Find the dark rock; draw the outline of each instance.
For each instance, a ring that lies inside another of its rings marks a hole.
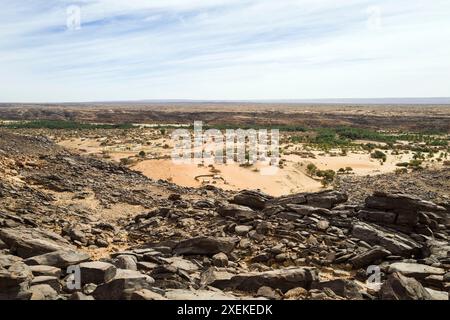
[[[60,278],[61,276],[61,269],[56,267],[43,265],[33,265],[31,266],[30,267],[30,271],[31,270],[34,276],[50,276]]]
[[[30,285],[33,278],[32,272],[29,267],[25,264],[21,262],[16,262],[7,269],[0,269],[0,300],[21,299],[28,299],[30,295],[27,291],[28,291]]]
[[[117,268],[122,269],[132,270],[136,271],[137,269],[137,260],[135,256],[131,255],[119,255],[114,259],[114,263]]]
[[[69,298],[69,300],[76,300],[80,301],[89,300],[95,300],[94,297],[93,297],[89,295],[85,295],[84,293],[80,292],[74,292]]]
[[[439,275],[443,276],[445,274],[445,270],[442,268],[438,268],[426,265],[415,263],[411,263],[397,262],[389,265],[388,269],[388,273],[392,273],[397,272],[402,274],[408,277],[414,278],[420,281],[431,275]]]
[[[216,254],[212,257],[212,262],[214,266],[219,267],[226,267],[228,264],[228,259],[227,255],[221,252]]]
[[[115,277],[108,282],[97,287],[93,294],[94,298],[98,300],[117,300],[130,299],[133,293],[138,290],[145,289],[150,289],[152,284],[154,283],[154,279],[137,271],[130,270],[126,270],[118,269]]]
[[[69,266],[78,264],[82,262],[88,261],[91,257],[87,254],[82,252],[74,251],[73,250],[69,251],[62,250],[60,251],[56,251],[37,256],[34,256],[25,260],[24,262],[29,265],[41,265],[52,266],[60,268],[64,268]]]
[[[233,197],[233,202],[237,204],[246,206],[255,209],[260,210],[264,209],[265,205],[267,201],[273,198],[273,197],[258,191],[248,190],[244,190],[235,195],[234,199]]]
[[[311,206],[324,208],[331,209],[335,206],[342,203],[346,202],[348,200],[348,196],[346,194],[336,191],[332,190],[332,191],[327,190],[322,192],[306,194],[307,205]]]
[[[107,282],[114,278],[117,270],[115,266],[109,263],[97,261],[93,262],[86,262],[80,264],[80,278],[82,284],[87,284],[91,283],[95,284],[99,284]]]
[[[406,277],[399,273],[393,272],[383,284],[381,288],[380,293],[381,299],[386,300],[432,300],[432,297],[424,287],[415,279]]]
[[[222,280],[219,282],[214,282],[210,285],[223,289],[227,288],[250,292],[256,292],[261,286],[267,286],[274,289],[278,289],[284,292],[297,287],[309,288],[318,278],[317,269],[304,267],[304,268],[281,269],[263,272],[256,272],[242,273],[234,276],[229,280]]]
[[[362,300],[363,296],[361,292],[362,290],[354,281],[345,279],[337,279],[333,280],[316,283],[314,288],[324,290],[322,289],[328,288],[332,290],[336,295],[343,297],[347,299],[356,300]]]
[[[11,250],[11,252],[23,258],[31,257],[42,254],[60,250],[66,250],[72,248],[69,242],[57,234],[37,228],[5,228],[0,230],[0,239],[6,243]]]
[[[31,286],[42,285],[44,284],[49,286],[53,289],[58,293],[61,291],[61,285],[59,281],[59,278],[52,276],[38,276],[34,277],[31,283]]]
[[[7,269],[8,268],[13,264],[17,262],[21,262],[23,259],[19,257],[12,255],[7,254],[5,255],[0,255],[0,269],[3,268]]]
[[[393,193],[391,194],[383,192],[375,192],[373,196],[367,197],[365,201],[366,207],[380,210],[384,210],[397,212],[402,213],[406,210],[413,211],[428,211],[445,212],[446,209],[431,202],[423,200],[417,197],[410,195],[399,193]]]
[[[222,238],[200,237],[189,239],[180,242],[176,245],[173,251],[175,254],[186,255],[213,255],[220,252],[229,253],[233,250],[238,240],[234,238]]]
[[[380,211],[376,210],[359,210],[358,215],[359,219],[371,222],[373,222],[385,224],[393,224],[396,222],[397,214],[393,212]]]
[[[371,249],[359,254],[350,260],[350,262],[354,268],[359,268],[366,267],[379,260],[391,254],[390,252],[382,247],[378,246],[376,246]]]
[[[230,217],[235,218],[239,220],[247,220],[254,219],[257,214],[257,213],[250,208],[245,206],[234,204],[228,204],[228,205],[220,207],[217,210],[220,216],[225,217]]]
[[[58,292],[49,285],[47,284],[37,284],[39,285],[35,285],[31,286],[29,290],[31,294],[30,300],[57,300],[59,297]]]
[[[385,229],[364,223],[358,222],[353,227],[351,235],[372,245],[378,245],[383,247],[390,251],[393,254],[408,257],[412,255],[417,255],[421,253],[422,245],[414,241],[409,237],[398,232],[392,232]]]
[[[150,290],[146,289],[140,289],[142,290],[138,290],[132,293],[131,298],[131,300],[167,300],[167,298],[166,298],[160,294]]]

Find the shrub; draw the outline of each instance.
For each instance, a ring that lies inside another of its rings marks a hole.
[[[377,159],[381,159],[384,163],[385,162],[387,157],[385,153],[379,150],[377,150],[372,153],[371,154],[371,158]]]

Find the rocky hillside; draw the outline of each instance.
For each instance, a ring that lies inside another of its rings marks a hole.
[[[413,195],[379,189],[373,192],[361,191],[363,184],[343,184],[338,188],[317,193],[303,193],[275,198],[257,191],[226,192],[209,185],[199,189],[183,188],[164,181],[153,181],[124,167],[100,160],[75,154],[56,146],[48,138],[21,136],[0,130],[0,299],[134,299],[143,300],[186,299],[328,299],[333,300],[356,299],[384,299],[447,300],[450,287],[450,202],[443,196],[420,195],[420,190],[414,189]],[[448,172],[434,173],[448,176]]]

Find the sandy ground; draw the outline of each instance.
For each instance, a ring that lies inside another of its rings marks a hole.
[[[283,168],[278,170],[275,175],[263,175],[259,164],[247,167],[243,167],[236,164],[215,164],[213,168],[206,165],[202,166],[195,164],[175,164],[170,157],[171,148],[164,148],[165,143],[171,146],[170,139],[163,138],[148,140],[146,144],[129,144],[118,141],[115,146],[101,146],[101,139],[89,139],[83,138],[60,141],[60,145],[78,152],[103,156],[107,154],[109,159],[113,161],[119,161],[124,158],[131,158],[136,161],[130,167],[155,180],[161,179],[170,181],[181,186],[194,187],[199,187],[205,184],[212,184],[226,190],[259,189],[269,194],[276,196],[299,192],[312,192],[322,190],[322,186],[319,180],[309,177],[306,173],[306,168],[309,163],[313,163],[321,170],[331,169],[337,171],[341,168],[351,167],[354,175],[372,175],[393,172],[398,168],[396,164],[400,162],[407,162],[412,159],[413,153],[394,155],[387,151],[387,160],[384,164],[377,160],[371,158],[369,153],[365,151],[349,151],[346,156],[339,155],[340,150],[331,150],[331,154],[336,155],[325,154],[321,151],[313,150],[314,157],[307,158],[292,154],[286,154],[281,157],[284,161]],[[147,157],[141,158],[135,156],[141,151],[145,151]],[[301,145],[295,145],[295,150],[304,151]]]

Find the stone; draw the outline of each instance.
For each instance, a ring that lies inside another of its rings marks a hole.
[[[448,301],[449,299],[449,293],[447,292],[434,290],[429,288],[425,288],[425,289],[431,296],[432,300],[437,300]]]
[[[366,221],[384,224],[393,224],[396,222],[397,214],[394,212],[390,212],[374,210],[370,210],[364,209],[366,210],[360,210],[358,213],[358,218]]]
[[[314,207],[309,205],[298,205],[288,204],[290,205],[286,205],[286,208],[292,211],[293,211],[302,217],[305,216],[309,216],[314,214],[321,215],[331,215],[331,211],[327,209],[318,207]]]
[[[136,271],[137,269],[137,260],[135,256],[131,255],[119,255],[114,259],[114,263],[117,268],[122,269],[132,270]]]
[[[38,276],[34,277],[31,283],[32,286],[45,284],[50,286],[52,288],[57,292],[60,292],[61,290],[61,285],[59,281],[59,278],[52,276]]]
[[[57,300],[59,297],[58,292],[51,287],[50,285],[46,284],[38,284],[40,285],[35,285],[31,286],[29,290],[31,294],[30,300]]]
[[[239,225],[235,227],[235,233],[238,235],[243,236],[248,234],[248,232],[253,228],[250,226],[243,225]]]
[[[289,290],[284,294],[284,299],[287,300],[300,300],[305,299],[308,295],[308,290],[305,290],[307,289],[301,287],[297,287]]]
[[[219,282],[215,281],[210,285],[222,289],[235,289],[247,292],[251,291],[256,292],[261,286],[267,286],[285,292],[293,288],[300,287],[309,288],[318,278],[318,271],[314,268],[305,267],[301,268],[293,268],[272,270],[270,271],[241,273],[232,277],[228,280],[223,280]]]
[[[60,278],[62,273],[61,274],[61,269],[56,267],[43,265],[31,265],[33,266],[29,266],[29,267],[32,272],[34,276],[50,276]]]
[[[273,197],[258,191],[248,190],[243,190],[234,196],[233,201],[236,204],[243,205],[249,207],[253,209],[261,210],[264,209],[265,205],[267,201],[273,198]]]
[[[312,193],[306,194],[307,204],[310,206],[323,208],[327,209],[331,209],[335,206],[342,203],[346,202],[348,200],[348,196],[342,192],[331,190],[328,190],[316,193]]]
[[[107,282],[114,278],[116,274],[117,270],[115,266],[109,263],[97,261],[93,262],[87,262],[79,264],[80,270],[80,278],[82,285],[91,283],[95,284],[99,284]]]
[[[392,211],[402,213],[406,210],[415,212],[420,211],[446,212],[445,208],[428,201],[426,201],[414,196],[400,193],[375,192],[373,195],[366,198],[365,203],[366,207],[386,211]]]
[[[167,300],[167,298],[166,298],[160,294],[157,293],[147,289],[140,289],[142,290],[138,290],[132,293],[131,298],[131,300]]]
[[[65,268],[69,266],[74,265],[90,260],[90,256],[89,254],[77,251],[68,251],[62,250],[60,251],[56,251],[41,255],[32,257],[23,261],[29,265],[41,265],[52,266],[60,268]]]
[[[389,265],[388,269],[388,273],[398,272],[408,277],[412,277],[420,281],[420,279],[424,279],[428,276],[433,275],[444,275],[445,271],[444,269],[416,263],[411,263],[397,262]]]
[[[84,293],[80,292],[74,292],[69,298],[69,300],[76,300],[80,301],[89,300],[95,300],[94,297],[93,297],[89,295],[85,295]]]
[[[395,272],[390,274],[388,278],[381,287],[380,292],[381,299],[386,300],[433,300],[432,296],[428,292],[418,281],[413,278],[404,277],[401,273]]]
[[[392,253],[382,247],[378,246],[375,246],[375,247],[355,256],[355,257],[351,258],[349,262],[351,263],[354,268],[359,268],[366,267],[383,258],[391,254]]]
[[[249,220],[254,219],[257,214],[254,210],[248,207],[240,205],[234,204],[228,204],[217,209],[218,214],[223,217],[231,217],[240,220]]]
[[[281,299],[282,295],[278,292],[275,290],[271,288],[266,286],[263,286],[259,288],[256,294],[258,296],[267,298],[273,300],[277,300]]]
[[[146,272],[150,272],[158,266],[158,264],[150,262],[140,261],[142,262],[137,262],[137,269],[140,271]]]
[[[60,236],[52,232],[36,228],[4,228],[0,230],[0,239],[7,244],[13,254],[17,255],[23,258],[27,258],[59,250],[66,250],[72,248],[72,245],[66,240]]]
[[[346,279],[335,279],[332,280],[321,282],[314,285],[314,288],[324,290],[322,289],[328,288],[332,290],[336,295],[343,297],[347,299],[356,300],[363,300],[362,292],[362,288],[355,283],[354,281]]]
[[[154,279],[137,271],[131,270],[126,270],[118,269],[115,277],[106,283],[98,286],[94,292],[93,295],[96,300],[126,300],[130,299],[133,293],[138,290],[145,289],[150,289],[152,284],[154,283]]]
[[[378,245],[383,247],[395,255],[399,255],[405,257],[409,257],[412,255],[418,255],[421,253],[422,245],[413,240],[409,237],[398,232],[392,232],[377,226],[377,227],[366,223],[358,222],[353,225],[352,232],[352,236],[364,241],[372,245]]]
[[[19,257],[12,255],[7,254],[5,255],[0,255],[0,269],[3,268],[7,269],[8,268],[13,264],[17,262],[21,262],[23,259]]]
[[[212,262],[214,266],[219,267],[226,267],[228,264],[228,258],[226,254],[221,252],[216,254],[212,257]]]
[[[178,270],[182,270],[187,272],[190,273],[197,271],[199,269],[198,265],[197,265],[192,262],[181,257],[173,256],[175,257],[165,258],[161,258],[161,262],[162,261],[168,264]]]
[[[16,262],[7,269],[0,269],[0,300],[21,299],[28,299],[31,294],[27,293],[33,277],[32,273],[29,267],[25,264],[21,262]]]
[[[220,252],[229,253],[233,250],[238,240],[234,238],[222,238],[202,237],[198,237],[181,241],[177,244],[173,250],[175,254],[184,255],[213,255]]]
[[[321,220],[317,222],[317,227],[318,229],[323,231],[327,230],[330,224],[329,221],[325,220]]]
[[[240,298],[230,293],[225,293],[220,291],[204,290],[198,290],[176,289],[170,289],[165,292],[165,297],[170,300],[237,300]]]

